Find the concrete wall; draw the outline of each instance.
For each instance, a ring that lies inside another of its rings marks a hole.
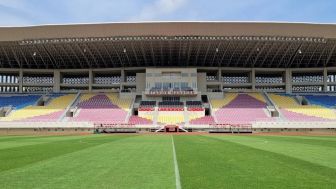
[[[136,89],[138,93],[142,93],[140,92],[145,91],[146,85],[146,74],[144,73],[137,73],[136,76]]]
[[[207,91],[206,84],[207,83],[206,78],[206,73],[198,73],[197,76],[197,83],[198,91],[202,92],[203,93]]]

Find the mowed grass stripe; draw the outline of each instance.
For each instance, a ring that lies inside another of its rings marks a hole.
[[[336,140],[335,140],[332,138],[327,139],[313,138],[300,137],[284,136],[252,136],[254,137],[263,139],[268,140],[284,142],[283,141],[294,143],[304,144],[321,146],[324,147],[329,147],[336,148]]]
[[[83,136],[42,136],[38,137],[18,137],[18,140],[15,140],[15,136],[14,138],[12,137],[7,140],[4,140],[0,142],[0,150],[2,149],[18,147],[23,146],[40,144],[45,143],[61,141],[68,140],[83,138]]]
[[[215,135],[210,136],[211,137],[239,144],[258,149],[272,152],[288,156],[323,166],[336,169],[336,151],[334,147],[330,147],[331,144],[327,142],[325,147],[320,140],[315,140],[316,144],[314,144],[314,141],[308,140],[308,143],[304,137],[300,143],[300,138],[294,138],[290,136],[282,137],[271,137],[249,136],[231,136]]]
[[[106,143],[78,151],[35,163],[28,166],[0,173],[0,188],[74,188],[115,188],[122,189],[130,188],[135,189],[139,188],[154,189],[161,188],[166,189],[171,189],[175,188],[175,180],[171,140],[170,136],[134,136]],[[119,136],[107,136],[112,139]]]
[[[94,136],[87,136],[75,139],[64,137],[63,140],[53,141],[52,139],[51,142],[32,145],[23,146],[19,147],[8,148],[0,150],[0,172],[29,165],[29,164],[55,157],[81,150],[98,145],[127,137],[128,136],[117,136],[112,138],[106,137],[102,137],[98,138]]]
[[[34,140],[35,139],[39,139],[51,137],[55,137],[57,136],[4,136],[0,136],[0,145],[1,143],[1,142],[16,141],[22,141],[20,140],[25,141],[30,139]],[[62,136],[58,136],[57,137],[62,138]]]
[[[331,188],[331,186],[336,186],[336,181],[334,180],[335,170],[330,168],[311,163],[287,156],[246,146],[225,140],[217,139],[212,137],[196,136],[175,136],[175,144],[180,171],[182,188],[259,188]]]

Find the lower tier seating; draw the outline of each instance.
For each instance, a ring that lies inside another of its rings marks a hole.
[[[35,106],[31,105],[21,109],[13,111],[13,112],[6,117],[5,117],[0,120],[5,121],[57,121],[65,110],[74,99],[77,96],[74,94],[68,94],[70,95],[65,95],[52,98],[49,103],[45,106]]]
[[[183,102],[175,101],[162,101],[164,102],[159,102],[159,106],[158,110],[161,111],[184,111],[184,106]]]
[[[266,103],[255,98],[247,94],[226,94],[226,96],[230,100],[223,100],[225,105],[217,110],[215,114],[218,123],[242,124],[250,124],[257,121],[271,121],[274,119],[267,115],[266,108]]]
[[[306,98],[311,104],[323,106],[330,108],[332,108],[336,106],[336,96],[322,95],[305,95]]]
[[[14,95],[12,96],[1,96],[0,99],[0,107],[12,106],[13,108],[17,110],[25,107],[30,105],[34,105],[36,102],[41,96],[42,95]]]
[[[155,110],[156,102],[157,101],[141,101],[139,107],[139,111],[153,111]]]
[[[190,120],[189,123],[192,125],[205,125],[214,124],[215,122],[214,118],[212,117],[214,116],[205,116],[203,117],[202,117]]]
[[[92,94],[88,94],[83,97],[83,101],[79,102],[77,106],[78,108],[78,114],[74,117],[69,120],[74,121],[86,121],[98,123],[124,123],[128,113],[131,102],[131,100],[127,99],[121,99],[115,94],[101,94],[90,96]]]
[[[224,98],[216,99],[211,99],[210,102],[214,111],[216,111],[221,108],[225,106],[230,103],[233,99],[234,99],[239,95],[236,93],[227,93]]]
[[[305,105],[305,106],[298,104],[292,96],[288,96],[275,94],[270,94],[270,96],[274,103],[278,104],[277,105],[280,109],[284,117],[289,121],[321,121],[336,120],[336,114],[334,110],[322,106],[314,105]]]
[[[149,119],[148,119],[141,117],[133,115],[134,116],[131,116],[129,120],[129,124],[140,125],[151,125],[153,122]]]
[[[185,122],[185,118],[183,114],[174,114],[176,115],[171,114],[167,114],[160,112],[157,119],[157,122],[163,124],[177,124]]]
[[[188,111],[203,111],[203,109],[202,102],[200,101],[186,101],[186,106]]]

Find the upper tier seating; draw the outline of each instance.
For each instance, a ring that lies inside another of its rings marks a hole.
[[[127,82],[136,82],[136,76],[127,76],[126,79]]]
[[[97,123],[124,123],[130,107],[131,100],[127,99],[121,99],[115,94],[101,94],[90,96],[93,94],[88,94],[81,98],[83,100],[76,106],[79,108],[79,112],[77,116],[70,119],[73,121],[87,121]]]
[[[191,95],[195,94],[195,90],[190,87],[173,88],[164,88],[154,87],[149,90],[150,95],[151,94],[158,95],[158,94],[163,95]]]
[[[250,124],[256,121],[270,121],[274,120],[265,113],[266,103],[255,98],[247,94],[226,94],[226,98],[229,98],[229,100],[222,100],[226,103],[220,103],[217,101],[212,101],[216,103],[212,106],[217,108],[219,104],[224,104],[223,107],[219,108],[215,113],[216,118],[218,123],[241,124]]]
[[[336,106],[336,96],[320,95],[305,95],[305,96],[310,103],[313,104],[327,107],[331,108]]]
[[[292,82],[296,83],[309,82],[323,82],[324,77],[322,76],[324,75],[311,75],[309,76],[305,75],[301,75],[295,76],[294,74],[292,77]]]
[[[116,76],[102,77],[98,76],[94,78],[94,84],[120,84],[121,80],[121,77],[120,76]]]
[[[65,84],[88,84],[89,82],[89,77],[65,77],[63,78],[62,79],[62,83]]]
[[[282,83],[283,81],[283,77],[279,76],[278,77],[276,76],[258,76],[260,77],[256,77],[256,83]]]
[[[334,110],[322,106],[314,105],[308,105],[304,106],[300,105],[295,101],[293,97],[289,96],[280,95],[274,94],[270,94],[270,96],[274,103],[276,103],[281,110],[282,114],[290,121],[321,121],[334,120],[336,119],[336,115]]]
[[[68,95],[58,96],[54,96],[47,105],[43,106],[34,106],[30,105],[18,110],[14,111],[8,115],[8,116],[1,119],[3,121],[57,121],[62,114],[69,105],[74,99],[77,96],[74,94],[70,94]]]
[[[216,76],[207,75],[206,78],[207,81],[218,81],[218,77]]]
[[[222,76],[222,81],[225,83],[249,83],[249,77],[245,76]]]
[[[25,83],[41,84],[46,84],[46,83],[50,84],[54,83],[54,77],[48,76],[26,76],[22,78],[24,84]]]

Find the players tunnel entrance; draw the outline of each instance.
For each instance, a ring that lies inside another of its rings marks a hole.
[[[164,131],[167,132],[179,132],[179,126],[173,125],[167,125],[164,127]]]

